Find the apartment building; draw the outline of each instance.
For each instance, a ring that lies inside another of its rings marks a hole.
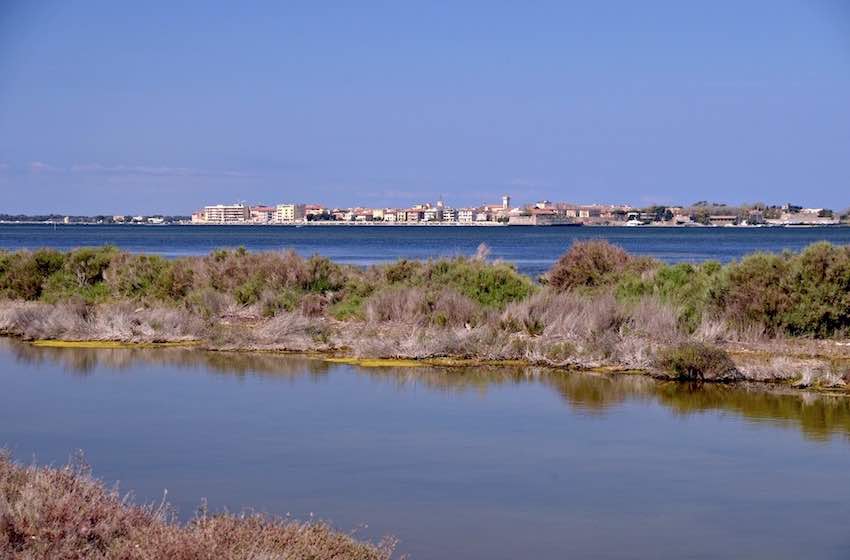
[[[218,205],[206,206],[203,211],[204,215],[204,221],[208,223],[234,223],[245,222],[249,220],[251,216],[250,208],[245,204],[240,204],[226,205],[220,204]]]
[[[327,209],[321,205],[317,204],[309,204],[305,206],[305,217],[314,216],[321,216],[327,213]]]
[[[250,214],[251,221],[254,223],[269,223],[273,222],[276,210],[276,208],[272,206],[255,206],[251,207]]]
[[[585,206],[578,209],[578,217],[583,218],[599,218],[602,212],[600,207],[595,206]]]
[[[424,213],[424,209],[418,208],[411,208],[406,211],[406,222],[411,223],[416,223],[422,220]]]
[[[305,212],[306,208],[304,204],[279,204],[276,208],[274,220],[275,223],[292,223],[298,221],[303,221],[305,217]]]
[[[464,209],[460,209],[457,213],[457,221],[460,223],[473,223],[475,216],[475,210],[466,208]]]
[[[442,220],[443,214],[443,209],[439,207],[435,208],[428,208],[423,211],[422,221],[427,222],[438,222]]]
[[[738,220],[738,216],[733,214],[725,215],[717,214],[713,214],[709,216],[709,223],[714,226],[728,226],[735,225]]]

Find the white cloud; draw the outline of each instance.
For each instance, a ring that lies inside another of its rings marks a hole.
[[[164,177],[250,177],[250,174],[234,171],[217,171],[183,167],[155,166],[117,165],[105,165],[97,163],[71,165],[70,172],[80,174],[121,175],[134,175]]]
[[[29,163],[29,169],[31,173],[39,174],[48,173],[54,173],[63,171],[61,168],[53,166],[43,162],[39,161],[33,161]]]

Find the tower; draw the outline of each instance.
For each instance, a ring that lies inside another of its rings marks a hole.
[[[508,195],[503,195],[502,198],[502,207],[505,211],[506,210],[510,209],[510,196]]]

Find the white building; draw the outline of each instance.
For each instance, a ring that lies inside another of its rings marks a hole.
[[[460,209],[457,213],[457,221],[460,223],[473,223],[475,215],[475,210],[466,208],[464,209]]]
[[[457,211],[452,208],[443,208],[442,222],[457,222]]]
[[[310,204],[305,206],[305,216],[321,216],[327,213],[327,209],[322,206],[318,204]]]
[[[251,208],[251,221],[255,223],[271,223],[274,219],[276,208],[271,206],[255,206]]]
[[[220,205],[205,206],[204,211],[204,215],[206,223],[236,223],[248,221],[251,218],[250,209],[246,204]]]
[[[305,217],[305,212],[306,208],[304,204],[279,204],[276,208],[274,220],[275,223],[292,223],[298,221],[303,221]]]
[[[423,215],[422,221],[427,222],[438,222],[442,220],[443,212],[442,208],[438,207],[439,208],[428,208],[424,210]]]

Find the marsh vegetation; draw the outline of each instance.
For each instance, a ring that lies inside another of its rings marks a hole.
[[[650,371],[659,376],[705,381],[762,380],[842,388],[850,379],[850,349],[840,341],[850,334],[850,247],[818,242],[799,253],[757,253],[726,265],[715,262],[671,265],[632,255],[604,241],[577,242],[538,280],[522,275],[508,263],[488,260],[485,247],[474,256],[420,261],[405,260],[362,268],[338,264],[319,256],[304,258],[292,252],[252,253],[243,249],[215,251],[206,256],[174,259],[124,253],[112,247],[85,248],[65,253],[51,250],[0,253],[0,331],[29,339],[109,340],[139,343],[197,341],[206,348],[335,352],[361,358],[512,360],[563,367],[612,367]]]

